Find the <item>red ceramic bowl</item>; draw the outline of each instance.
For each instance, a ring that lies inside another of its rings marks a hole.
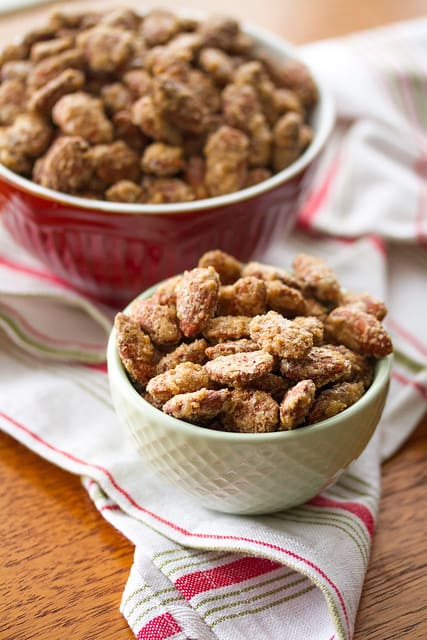
[[[38,258],[53,272],[81,292],[113,306],[123,307],[142,290],[171,275],[195,266],[201,254],[207,250],[219,248],[234,255],[243,261],[262,255],[263,251],[292,227],[301,204],[310,188],[314,165],[331,131],[334,115],[331,99],[316,77],[320,98],[311,122],[315,131],[313,142],[294,164],[258,185],[227,195],[193,202],[162,205],[141,205],[114,203],[75,197],[42,187],[14,173],[0,165],[0,207],[3,223],[17,242]],[[248,27],[244,29],[267,50],[278,58],[299,58],[294,49],[287,43],[272,35]]]

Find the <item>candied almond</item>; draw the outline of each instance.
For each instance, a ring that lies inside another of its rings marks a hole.
[[[115,318],[116,342],[120,357],[124,367],[130,376],[132,380],[142,387],[144,387],[153,375],[154,371],[153,356],[154,358],[154,348],[149,336],[142,331],[139,324],[134,320],[123,313],[118,313]]]
[[[204,120],[204,127],[200,133],[210,132],[216,129],[223,120],[221,114],[215,113],[221,109],[221,95],[218,88],[210,77],[198,69],[191,68],[188,74],[187,83],[190,89],[207,108]]]
[[[164,78],[174,79],[186,83],[188,80],[190,69],[187,55],[176,55],[172,50],[170,46],[156,46],[148,50],[144,58],[144,67],[146,71],[150,73],[153,79],[161,75]],[[152,80],[151,91],[155,88]]]
[[[276,87],[266,72],[262,64],[259,60],[250,60],[238,66],[234,75],[234,82],[238,84],[250,85],[255,89],[262,111],[270,125],[273,125],[277,119],[278,115],[275,98]]]
[[[90,70],[94,72],[109,73],[118,71],[128,60],[132,54],[132,35],[120,28],[113,27],[103,24],[98,24],[92,28],[84,31],[77,36],[77,46],[83,53]]]
[[[202,37],[197,33],[179,33],[167,43],[167,49],[169,53],[179,59],[189,62],[193,60],[203,43]]]
[[[89,156],[92,163],[95,174],[98,178],[108,185],[116,183],[122,180],[128,180],[135,183],[139,180],[140,176],[139,158],[136,152],[132,149],[121,139],[110,144],[92,146],[89,152]]]
[[[162,402],[159,402],[154,399],[150,394],[146,392],[142,392],[141,395],[143,399],[157,409],[162,410],[163,404]]]
[[[322,378],[326,376],[337,376],[341,377],[348,374],[351,368],[350,362],[340,353],[327,347],[312,347],[310,351],[302,357],[298,358],[282,358],[280,368],[281,372],[284,377],[295,380],[312,379],[315,383],[318,378]]]
[[[153,294],[150,299],[155,301],[163,305],[176,306],[177,285],[181,281],[182,275],[178,275],[169,278],[160,283]]]
[[[248,352],[240,352],[225,356],[219,356],[205,364],[205,368],[208,373],[211,380],[221,384],[233,386],[240,386],[249,382],[253,382],[265,373],[270,373],[274,365],[274,358],[268,353],[261,350]]]
[[[322,301],[331,302],[338,302],[341,294],[340,285],[334,272],[325,261],[319,258],[305,254],[298,254],[293,261],[294,274],[307,293]]]
[[[234,18],[218,14],[210,16],[198,24],[198,32],[202,35],[203,39],[204,45],[208,47],[214,47],[226,51],[232,48],[234,42],[239,32],[239,24]]]
[[[184,202],[188,202],[194,200],[195,196],[189,186],[183,180],[176,178],[161,178],[145,176],[142,185],[144,192],[144,201],[151,204],[160,204]]]
[[[266,280],[267,306],[271,309],[285,316],[289,317],[306,313],[306,307],[305,300],[300,291],[283,283],[281,280]]]
[[[78,135],[82,136],[88,142],[94,144],[98,144],[111,142],[113,137],[113,130],[111,122],[108,120],[104,112],[102,102],[98,99],[84,92],[79,91],[74,93],[68,94],[60,98],[53,107],[52,116],[53,121],[58,125],[64,134],[69,136]]]
[[[244,265],[242,271],[242,276],[252,276],[266,281],[279,280],[290,287],[299,288],[298,281],[290,274],[286,271],[278,267],[254,261],[251,261]]]
[[[245,383],[241,385],[244,388],[255,388],[258,390],[266,392],[272,396],[276,401],[280,402],[289,387],[289,381],[283,378],[282,376],[269,372],[262,375],[253,382]]]
[[[353,292],[346,292],[341,295],[339,306],[352,307],[350,308],[358,309],[374,316],[381,321],[387,314],[387,309],[385,305],[382,301],[367,293],[362,293],[358,294]]]
[[[105,194],[107,200],[114,202],[131,203],[138,203],[142,201],[143,195],[143,191],[139,185],[129,180],[119,180],[106,190]]]
[[[205,47],[200,51],[198,60],[200,66],[206,73],[210,74],[217,83],[221,85],[224,85],[231,81],[233,73],[234,67],[232,60],[225,52],[220,49],[211,47]]]
[[[43,59],[35,65],[31,70],[28,77],[28,88],[33,91],[45,85],[45,84],[64,71],[71,68],[80,70],[84,70],[84,58],[81,52],[77,49],[69,49],[57,55]]]
[[[293,163],[299,156],[301,151],[300,140],[300,132],[302,124],[302,118],[298,113],[291,111],[280,117],[274,125],[273,134],[273,167],[276,172],[283,170]]]
[[[130,316],[138,322],[143,330],[148,333],[153,342],[157,345],[174,345],[181,339],[181,333],[177,323],[176,312],[174,308],[166,305],[161,305],[148,299],[138,299],[131,304],[130,311]]]
[[[205,339],[199,339],[189,343],[182,343],[172,351],[162,356],[156,366],[156,374],[162,373],[167,370],[175,368],[179,364],[183,362],[193,362],[191,363],[202,365],[206,362],[207,358],[205,351],[208,345]]]
[[[176,395],[196,391],[209,385],[209,377],[203,366],[190,362],[184,362],[177,365],[174,369],[170,369],[151,378],[147,385],[147,391],[154,399],[157,402],[165,403],[171,398]]]
[[[25,83],[27,79],[29,73],[32,68],[33,64],[29,61],[25,60],[14,60],[7,62],[1,66],[0,78],[3,82],[7,80],[19,80]]]
[[[141,165],[144,171],[161,177],[168,177],[178,174],[184,167],[184,161],[182,155],[182,151],[181,147],[169,145],[161,142],[155,142],[146,147],[143,154]]]
[[[114,9],[101,16],[99,23],[107,25],[111,27],[117,27],[132,31],[137,30],[141,21],[140,15],[128,8],[117,8],[119,9]]]
[[[309,110],[314,107],[318,100],[318,91],[315,83],[306,65],[295,60],[288,59],[282,66],[280,76],[281,81],[285,87],[295,92],[305,109]]]
[[[343,377],[343,380],[353,382],[362,382],[367,389],[371,385],[374,373],[374,367],[372,361],[367,357],[353,351],[347,347],[341,344],[339,345],[331,345],[326,345],[330,349],[335,350],[342,354],[351,364],[351,368],[349,373]]]
[[[391,353],[393,349],[392,341],[381,323],[375,316],[351,307],[336,307],[329,315],[325,323],[325,328],[328,335],[335,341],[343,344],[356,352],[376,357],[381,358]]]
[[[206,184],[209,194],[212,196],[222,195],[236,191],[242,188],[245,183],[247,174],[247,165],[249,150],[249,139],[244,133],[237,129],[227,126],[222,126],[209,136],[205,149],[206,161]]]
[[[188,337],[199,334],[206,326],[209,320],[214,316],[218,303],[219,277],[215,270],[211,267],[203,268],[198,267],[190,271],[185,272],[177,287],[177,316],[179,320],[180,327],[184,335]]]
[[[141,33],[148,46],[152,47],[157,45],[161,45],[169,41],[179,30],[179,21],[176,15],[170,11],[161,9],[157,9],[149,12],[143,19],[141,29]]]
[[[242,267],[242,263],[232,256],[220,250],[212,250],[203,254],[199,260],[198,265],[200,267],[205,267],[212,266],[218,274],[222,285],[226,285],[233,284],[241,275]]]
[[[202,333],[207,340],[214,343],[231,341],[249,337],[249,328],[252,318],[247,316],[218,316],[209,320]]]
[[[304,115],[303,107],[296,93],[288,89],[282,88],[276,88],[274,92],[274,102],[276,110],[279,115],[282,115],[289,112],[295,112],[301,115]]]
[[[85,80],[84,74],[80,71],[76,69],[66,69],[37,90],[33,92],[28,101],[28,108],[45,114],[50,115],[52,109],[59,99],[67,94],[76,92],[83,88]]]
[[[331,417],[341,412],[356,402],[362,395],[364,391],[363,383],[359,382],[342,382],[320,392],[311,409],[307,421],[309,424],[318,422]]]
[[[186,84],[175,79],[162,75],[156,78],[154,89],[154,100],[157,107],[160,111],[167,119],[172,121],[174,125],[185,132],[197,134],[203,132],[206,128],[208,109],[205,102],[197,94],[197,92]]]
[[[321,320],[314,316],[298,316],[293,318],[293,322],[298,325],[308,330],[312,334],[313,338],[313,342],[315,346],[319,346],[323,343],[324,335],[324,326]]]
[[[132,122],[132,117],[130,111],[121,111],[116,113],[112,117],[112,121],[114,129],[114,138],[123,140],[130,147],[139,153],[143,150],[147,143],[147,140],[140,128]]]
[[[153,85],[153,79],[145,69],[133,69],[126,72],[123,76],[123,82],[129,89],[133,95],[137,98],[141,97],[145,95],[149,95],[152,93]]]
[[[0,66],[10,61],[20,60],[24,60],[28,56],[29,50],[29,46],[21,38],[18,41],[10,43],[0,51]]]
[[[267,294],[264,282],[256,278],[248,276],[240,278],[230,285],[221,286],[219,291],[218,310],[218,315],[240,315],[253,316],[265,313],[266,309],[266,300]]]
[[[10,144],[16,152],[29,157],[35,157],[41,155],[47,149],[52,137],[52,128],[47,119],[36,113],[22,113],[17,115],[12,124],[6,130],[6,136]]]
[[[0,85],[0,125],[11,125],[15,119],[17,115],[25,111],[26,92],[25,85],[20,79],[9,79],[4,81]]]
[[[250,323],[250,337],[263,349],[274,355],[285,358],[302,358],[309,352],[313,344],[313,338],[311,332],[287,319],[275,311],[270,311],[264,315],[255,316]]]
[[[66,36],[52,39],[53,40],[42,41],[34,43],[30,52],[30,59],[36,63],[45,58],[51,57],[70,49],[74,45],[73,38]]]
[[[154,140],[169,143],[173,145],[180,145],[182,141],[182,137],[177,128],[167,121],[158,110],[154,103],[152,96],[147,95],[140,98],[132,104],[131,113],[132,121],[135,125],[139,126],[145,135],[154,139]]]
[[[323,323],[326,318],[329,312],[328,307],[322,304],[318,301],[316,299],[305,296],[306,312],[306,316],[313,316],[319,318]]]
[[[221,423],[226,431],[234,431],[242,433],[259,433],[276,431],[279,417],[279,407],[276,401],[267,392],[256,390],[236,389],[231,392],[230,405],[225,409],[221,419]]]
[[[7,135],[7,130],[3,129],[0,129],[0,163],[2,164],[12,171],[26,176],[31,174],[32,168],[32,160],[22,153],[22,151],[16,150],[10,142]]]
[[[280,425],[279,430],[289,430],[301,425],[305,420],[315,399],[316,387],[312,380],[301,380],[287,391],[280,405]]]
[[[188,184],[194,193],[196,198],[199,199],[206,198],[208,195],[205,183],[206,163],[204,157],[192,155],[188,159],[186,163],[184,175],[185,180]]]
[[[101,95],[105,108],[108,113],[113,114],[122,111],[128,110],[131,106],[134,100],[131,92],[125,85],[120,82],[116,82],[104,85],[101,89]]]
[[[92,166],[87,154],[88,146],[86,142],[83,138],[77,136],[71,137],[60,137],[52,144],[45,155],[38,159],[34,167],[33,175],[33,179],[43,186],[68,193],[72,193],[83,189],[88,183],[92,175]]]
[[[255,115],[261,113],[261,107],[255,89],[251,86],[246,84],[240,85],[231,83],[226,86],[222,93],[223,110],[225,118],[226,124],[232,127],[236,127],[248,132],[249,128],[249,124]]]
[[[260,183],[270,178],[272,174],[271,170],[266,168],[260,167],[249,169],[244,187],[250,187]]]
[[[253,341],[243,337],[242,339],[228,342],[220,342],[217,344],[206,348],[205,352],[208,359],[212,360],[220,356],[225,356],[243,352],[258,351],[260,347]]]
[[[203,388],[202,389],[192,392],[175,395],[163,405],[163,411],[168,414],[187,422],[203,425],[214,419],[223,411],[230,396],[230,391],[226,389],[215,390]]]

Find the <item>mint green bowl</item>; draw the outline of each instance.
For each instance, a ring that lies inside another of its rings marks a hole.
[[[109,340],[107,356],[109,379],[113,402],[119,419],[133,439],[141,458],[141,471],[148,464],[165,484],[171,484],[193,497],[199,504],[218,511],[239,514],[260,514],[278,511],[304,503],[333,483],[340,475],[362,452],[372,436],[381,416],[389,385],[392,355],[378,361],[372,385],[356,403],[336,416],[315,424],[294,430],[259,434],[245,434],[215,431],[193,425],[174,418],[157,409],[143,399],[130,383],[122,366],[115,342],[114,329]],[[142,295],[147,298],[154,291],[150,289]]]

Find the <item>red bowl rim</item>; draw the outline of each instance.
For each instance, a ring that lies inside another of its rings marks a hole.
[[[322,81],[314,71],[310,69],[319,91],[319,101],[315,111],[313,124],[315,133],[313,141],[306,150],[293,164],[264,181],[256,185],[229,194],[183,203],[171,203],[162,205],[117,203],[74,196],[41,186],[13,172],[0,163],[0,178],[21,190],[34,196],[57,203],[69,205],[78,209],[82,208],[101,213],[108,212],[119,214],[147,215],[164,214],[174,215],[215,209],[243,202],[257,197],[280,186],[289,181],[300,173],[310,165],[323,148],[331,132],[335,119],[335,111],[333,101],[329,92]],[[252,36],[256,41],[277,57],[292,58],[302,62],[302,57],[297,52],[295,47],[285,40],[260,28],[242,24],[242,30]]]

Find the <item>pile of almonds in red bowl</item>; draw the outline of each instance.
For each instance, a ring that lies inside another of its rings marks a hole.
[[[310,186],[312,172],[307,172],[325,144],[334,119],[330,98],[290,45],[275,36],[244,26],[231,17],[217,16],[197,20],[163,10],[153,10],[142,16],[126,8],[113,11],[52,15],[49,21],[4,49],[0,57],[0,204],[5,225],[16,239],[66,281],[83,292],[114,304],[123,304],[143,288],[194,263],[200,252],[215,246],[234,253],[244,261],[266,248],[277,234],[291,227],[295,219],[299,203]]]

